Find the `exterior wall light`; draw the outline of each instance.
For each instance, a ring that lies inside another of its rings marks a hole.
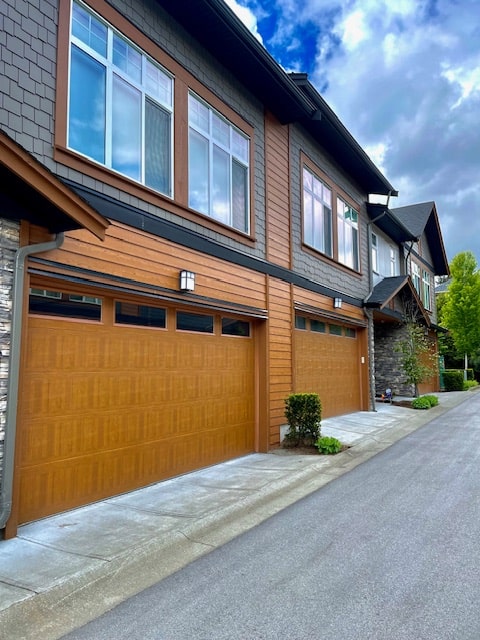
[[[342,306],[342,299],[338,297],[337,297],[335,298],[334,299],[334,305],[333,303],[334,308],[341,308]]]
[[[180,290],[184,292],[190,292],[194,291],[195,287],[195,273],[187,270],[182,270],[180,273]]]

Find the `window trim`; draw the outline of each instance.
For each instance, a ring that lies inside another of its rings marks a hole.
[[[175,100],[175,78],[173,74],[126,35],[81,0],[72,0],[71,5],[68,56],[69,63],[67,77],[68,81],[66,123],[66,141],[67,149],[106,169],[168,198],[174,198],[174,122]],[[105,156],[102,160],[91,157],[84,151],[74,147],[72,142],[68,139],[71,133],[70,126],[71,115],[70,108],[70,95],[72,75],[72,52],[74,48],[103,69],[105,76],[105,118],[103,135],[104,139],[103,148]],[[139,139],[138,176],[134,177],[114,166],[115,160],[115,152],[113,143],[115,134],[114,121],[114,86],[117,79],[124,87],[130,87],[139,98]],[[164,192],[146,183],[148,167],[147,168],[146,129],[147,125],[146,108],[147,103],[153,103],[160,111],[168,113],[169,140],[168,145],[168,189]],[[139,55],[142,74],[145,78],[148,63],[157,68],[170,82],[171,99],[169,105],[148,91],[145,79],[141,81],[136,80],[124,70],[114,64],[115,38],[124,43]],[[106,54],[100,54],[73,33],[73,8],[75,4],[104,26],[106,30]]]
[[[334,233],[333,229],[334,225],[333,208],[333,193],[331,187],[314,172],[305,162],[302,166],[301,178],[302,180],[302,236],[303,240],[308,246],[326,256],[333,259],[334,255]],[[311,191],[306,188],[304,177],[307,171],[313,179],[322,185],[322,189],[325,188],[329,190],[331,200],[329,210],[329,219],[328,221],[330,229],[329,238],[327,238],[327,234],[325,229],[326,223],[325,211],[328,207],[326,202],[322,199],[315,197],[314,189],[311,190],[312,202],[316,201],[320,203],[322,208],[322,223],[323,231],[321,239],[324,245],[323,249],[307,242],[305,238],[306,217],[305,204],[305,195],[306,191]],[[330,251],[327,250],[327,240],[330,245]]]
[[[379,254],[378,249],[378,235],[372,231],[371,234],[371,250],[372,270],[375,274],[379,274],[379,262],[378,258]]]
[[[355,201],[323,171],[302,151],[300,151],[300,174],[301,178],[300,189],[300,218],[301,240],[303,250],[319,259],[345,271],[353,276],[358,277],[362,277],[362,253],[361,248],[362,244],[362,222],[361,205]],[[303,177],[303,167],[305,167],[311,172],[323,183],[329,188],[332,194],[332,232],[333,254],[331,257],[327,254],[323,253],[305,241],[304,232],[304,200]],[[356,212],[358,217],[358,269],[353,268],[339,261],[338,256],[338,233],[337,210],[337,198],[339,198]]]
[[[394,245],[389,244],[390,262],[390,276],[396,276],[397,274],[397,252],[394,246]]]
[[[190,89],[187,96],[188,126],[188,156],[187,160],[188,192],[188,206],[193,210],[227,227],[244,234],[249,235],[251,222],[251,179],[252,175],[251,164],[251,138],[206,100],[194,91]],[[191,203],[190,190],[190,151],[191,132],[207,141],[207,150],[210,168],[207,175],[208,211],[197,210]],[[214,189],[213,168],[213,154],[216,148],[227,156],[229,160],[228,164],[229,170],[228,174],[229,218],[228,222],[215,217],[213,193]],[[245,192],[245,203],[246,209],[242,215],[245,221],[246,229],[239,229],[232,224],[235,213],[233,209],[233,193],[234,189],[233,178],[233,167],[235,162],[246,170]],[[203,130],[190,116],[190,99],[194,100],[205,108],[208,112],[209,126],[207,131]],[[224,122],[228,129],[229,144],[226,145],[215,139],[211,130],[215,117],[219,120]],[[246,161],[235,155],[233,148],[232,137],[235,130],[248,144],[248,151]]]
[[[422,269],[422,301],[426,310],[431,310],[431,302],[432,298],[431,293],[431,276],[429,271]]]
[[[410,267],[410,272],[413,285],[418,295],[421,296],[422,287],[421,272],[420,267],[415,261],[411,260]],[[415,284],[418,283],[418,286]]]
[[[187,105],[188,89],[192,90],[224,116],[250,139],[250,166],[249,187],[250,233],[246,234],[225,225],[188,207],[188,190],[185,178],[188,161],[188,154],[173,153],[173,198],[166,196],[92,161],[67,147],[68,72],[69,68],[67,55],[57,55],[56,94],[54,128],[54,160],[84,175],[113,187],[125,194],[125,203],[128,197],[133,196],[150,205],[164,209],[195,224],[221,234],[249,247],[255,247],[254,184],[255,165],[254,161],[255,135],[254,127],[240,116],[237,112],[206,87],[184,67],[156,44],[153,40],[139,30],[112,6],[103,0],[83,0],[85,5],[134,43],[175,78],[174,89],[174,98],[173,138],[175,147],[187,150],[188,128],[188,110]],[[71,3],[62,1],[59,6],[58,23],[58,51],[69,51]]]
[[[360,268],[359,221],[360,217],[359,212],[348,204],[344,199],[337,195],[337,215],[336,219],[337,223],[337,260],[345,266],[350,268],[356,272],[359,272]],[[347,244],[346,233],[348,229],[352,230],[352,250],[348,256],[346,249]],[[345,245],[341,251],[346,261],[340,260],[340,225],[344,226],[342,235],[345,241]],[[345,216],[347,208],[356,214],[356,221],[350,220]],[[340,210],[339,204],[341,201],[343,211]],[[351,257],[353,265],[349,264],[348,261]],[[356,252],[355,249],[355,241],[356,243]]]

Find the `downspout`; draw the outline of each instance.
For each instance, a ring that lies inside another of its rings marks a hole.
[[[2,483],[0,497],[0,530],[4,529],[10,516],[12,507],[14,465],[17,419],[19,380],[20,357],[22,330],[23,307],[25,280],[25,266],[27,258],[31,255],[59,248],[64,242],[64,233],[58,233],[53,241],[20,247],[16,252],[14,278],[12,296],[12,311],[9,370],[7,390],[7,399],[4,450],[4,462]]]

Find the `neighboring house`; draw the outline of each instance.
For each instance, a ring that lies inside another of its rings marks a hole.
[[[370,231],[378,228],[377,265],[389,264],[386,276],[404,276],[400,251],[418,237],[389,213],[396,226],[384,229],[367,208],[369,194],[388,196],[397,194],[302,73],[287,75],[221,0],[99,0],[32,3],[20,0],[3,2],[1,149],[0,223],[2,262],[1,338],[3,395],[1,409],[5,435],[1,481],[0,526],[11,537],[19,524],[254,451],[267,451],[279,444],[284,423],[284,399],[292,392],[319,392],[325,417],[371,408],[372,327],[389,315],[381,304],[371,312],[364,306],[373,286],[370,271]],[[428,243],[407,255],[437,273],[435,239],[426,222]],[[382,246],[393,239],[396,261]],[[422,298],[405,283],[413,298]],[[19,283],[12,295],[13,275]]]
[[[437,335],[438,329],[434,288],[435,276],[447,275],[449,270],[435,204],[434,201],[391,209],[382,204],[368,204],[372,273],[372,289],[365,306],[373,313],[374,329],[374,362],[375,392],[378,396],[390,387],[396,395],[414,395],[414,386],[406,383],[400,364],[400,353],[394,349],[405,337],[406,320],[413,320],[423,326],[431,346],[432,355],[438,353]],[[439,378],[438,373],[419,385],[419,393],[425,393],[439,390]]]

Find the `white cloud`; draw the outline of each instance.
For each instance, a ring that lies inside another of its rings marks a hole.
[[[239,0],[248,6],[259,17],[271,16],[270,26],[274,31],[265,44],[286,67],[310,72],[310,78],[345,125],[400,193],[400,197],[391,201],[392,207],[430,200],[436,201],[449,259],[460,251],[473,250],[480,264],[480,57],[478,39],[480,16],[477,0],[341,0]],[[307,53],[303,47],[307,30],[311,35],[312,25],[316,38],[315,46]]]
[[[263,45],[263,40],[261,35],[258,30],[257,22],[257,18],[255,14],[249,8],[238,3],[237,0],[224,0],[225,2],[252,33]]]

